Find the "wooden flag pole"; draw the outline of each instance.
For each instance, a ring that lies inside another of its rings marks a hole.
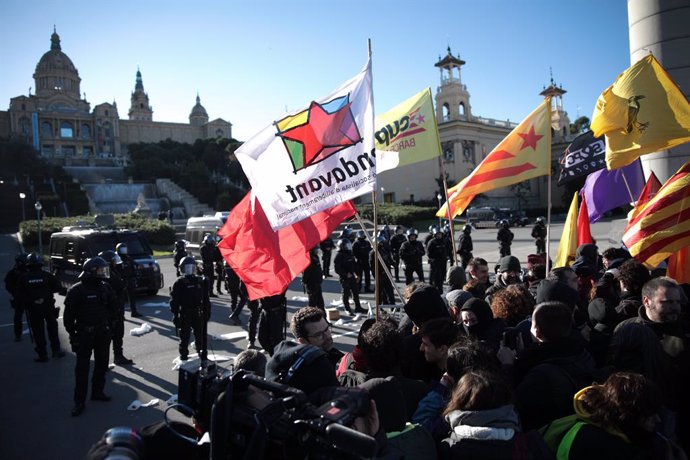
[[[373,237],[369,240],[373,239],[373,249],[375,253],[375,261],[379,261],[379,251],[376,239],[377,229],[377,193],[376,188],[372,191],[373,211],[374,230]],[[380,275],[379,270],[379,263],[375,263],[374,272],[374,283],[375,281],[374,290],[375,314],[376,321],[379,321],[379,279]],[[363,223],[359,217],[358,212],[356,215],[357,219],[364,231],[368,239],[369,237],[368,233],[364,227]]]

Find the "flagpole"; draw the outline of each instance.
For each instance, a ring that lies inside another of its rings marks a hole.
[[[376,179],[374,183],[374,187],[372,191],[373,214],[374,232],[373,238],[374,240],[373,247],[375,254],[375,261],[378,261],[379,255],[378,244],[376,240],[377,228],[377,186],[378,180]],[[379,264],[375,262],[374,273],[374,280],[375,284],[374,289],[375,317],[377,322],[379,319]],[[372,45],[371,38],[368,38],[368,53],[369,61],[371,64],[372,52]],[[368,239],[369,237],[358,214],[356,214],[357,218]],[[371,96],[372,102],[372,107],[374,106],[373,91]],[[371,73],[372,83],[373,86],[373,73]]]
[[[550,174],[547,181],[548,182],[547,195],[547,224],[546,247],[546,258],[545,262],[547,274],[552,268],[550,262],[550,242],[551,224],[552,190],[552,178]]]
[[[629,185],[627,180],[625,176],[625,172],[623,171],[621,171],[621,175],[625,184],[627,190],[630,198],[630,201],[631,203],[636,201],[636,198],[633,197],[632,192]]]

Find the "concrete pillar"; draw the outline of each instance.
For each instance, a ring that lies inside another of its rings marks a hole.
[[[628,17],[631,64],[635,63],[651,51],[676,83],[687,98],[690,94],[690,37],[688,33],[690,22],[690,2],[686,0],[628,0]],[[690,142],[668,150],[640,157],[647,178],[652,169],[659,179],[663,183],[683,165],[690,160]]]

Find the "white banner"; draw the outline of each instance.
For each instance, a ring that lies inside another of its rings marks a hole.
[[[374,117],[370,58],[364,69],[356,76],[325,97],[311,102],[308,107],[276,121],[243,144],[235,153],[271,225],[274,230],[296,223],[314,214],[361,195],[371,192],[375,188],[376,178],[374,139]]]

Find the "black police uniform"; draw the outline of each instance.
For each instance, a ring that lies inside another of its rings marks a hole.
[[[323,276],[327,277],[331,276],[330,272],[330,268],[332,251],[336,246],[331,238],[327,238],[320,243],[320,248],[322,252],[322,266]]]
[[[69,336],[73,351],[76,355],[74,401],[77,406],[84,404],[86,398],[91,355],[94,357],[94,369],[91,381],[91,399],[98,400],[106,400],[110,398],[104,394],[105,382],[105,375],[108,368],[110,344],[113,324],[117,317],[117,300],[115,292],[105,280],[95,277],[89,276],[83,278],[69,289],[65,298],[64,326]]]
[[[379,268],[378,304],[389,305],[395,304],[395,301],[393,287],[391,282],[384,270],[381,261],[378,260]],[[383,244],[379,242],[379,254],[389,268],[393,263],[390,253],[385,249]],[[376,251],[372,249],[369,255],[369,263],[372,268],[372,272],[375,276],[373,270],[375,270],[374,260],[376,256]]]
[[[371,292],[371,280],[369,258],[369,253],[372,249],[372,245],[365,236],[357,239],[352,245],[352,252],[356,260],[358,269],[357,273],[359,281],[359,291],[362,292],[362,281],[365,281],[364,286],[365,292]]]
[[[503,227],[499,229],[497,236],[497,240],[499,241],[499,249],[500,257],[511,255],[511,246],[514,235],[507,227]]]
[[[13,325],[15,340],[17,342],[21,341],[23,326],[24,307],[20,302],[18,296],[19,284],[19,279],[26,271],[26,267],[24,264],[16,263],[15,266],[8,271],[4,279],[6,289],[10,296],[10,307],[14,310],[13,321]]]
[[[107,282],[113,290],[116,298],[116,314],[111,325],[112,329],[112,345],[115,364],[122,363],[127,361],[123,354],[123,348],[125,305],[127,297],[127,285],[116,270],[111,270],[109,278],[107,278]]]
[[[174,251],[173,259],[174,261],[174,266],[176,270],[176,276],[181,276],[180,270],[179,269],[180,261],[185,257],[188,255],[187,251],[184,249],[176,247]]]
[[[223,283],[224,277],[224,268],[223,266],[224,260],[220,251],[217,245],[214,248],[214,257],[215,273],[216,277],[215,280],[216,290],[219,295],[223,294],[221,287]]]
[[[238,303],[240,296],[240,278],[228,263],[224,261],[223,264],[223,276],[226,290],[231,297],[231,311],[234,311]]]
[[[306,293],[308,296],[308,305],[325,310],[325,303],[322,292],[323,273],[316,252],[311,250],[310,255],[310,264],[304,271],[302,275],[302,283]]]
[[[201,349],[203,337],[202,336],[203,322],[207,322],[210,317],[210,303],[208,295],[208,286],[209,280],[205,277],[192,274],[179,277],[172,286],[169,304],[174,317],[173,321],[177,329],[180,340],[179,347],[180,358],[186,360],[189,352],[188,348],[192,330],[194,334],[196,347],[198,354],[205,350]]]
[[[61,352],[57,320],[59,314],[59,309],[55,307],[54,293],[61,291],[61,285],[58,279],[52,274],[42,270],[41,265],[29,265],[26,272],[19,277],[17,285],[17,296],[16,300],[26,311],[28,320],[35,342],[35,350],[39,356],[34,360],[42,362],[48,360],[46,348],[47,344],[45,335],[46,329],[54,357],[63,357],[65,352]]]
[[[355,312],[367,312],[360,306],[359,291],[359,283],[357,279],[357,275],[358,265],[351,251],[343,250],[339,250],[336,255],[334,261],[334,270],[339,276],[340,282],[342,289],[342,299],[345,309],[348,313],[352,314],[349,302],[351,295],[355,304]]]
[[[417,274],[419,281],[424,282],[424,276],[422,263],[422,259],[425,254],[425,249],[421,242],[416,239],[412,240],[409,239],[402,244],[399,252],[400,258],[405,263],[405,268],[404,272],[405,276],[405,283],[410,285],[414,280],[414,273]]]
[[[261,310],[258,325],[258,340],[263,349],[272,357],[274,349],[284,338],[284,328],[286,316],[286,298],[284,293],[277,295],[271,296],[260,299],[260,306]]]
[[[397,233],[391,237],[390,242],[391,253],[393,261],[393,265],[396,283],[400,281],[399,274],[400,256],[399,252],[402,245],[407,239],[405,235],[401,233]]]
[[[126,285],[127,297],[130,309],[130,313],[132,317],[137,317],[141,316],[136,307],[136,268],[134,260],[129,254],[119,254],[122,262],[119,274]]]
[[[258,299],[253,300],[249,300],[246,285],[240,279],[239,283],[240,299],[237,306],[230,316],[230,318],[236,325],[240,325],[239,315],[245,304],[247,304],[250,311],[250,314],[248,328],[248,348],[255,348],[255,344],[257,332],[257,328],[259,321],[261,311]]]
[[[203,274],[208,280],[208,294],[211,298],[216,296],[213,293],[213,284],[215,280],[215,263],[217,258],[216,253],[216,248],[214,244],[203,243],[200,248],[200,253],[202,260]]]
[[[469,232],[463,231],[460,235],[458,239],[458,244],[457,251],[460,258],[460,262],[463,269],[464,269],[468,266],[469,262],[473,257],[473,243],[472,238]]]
[[[547,230],[545,224],[541,223],[536,223],[532,230],[531,235],[535,240],[536,250],[538,254],[545,253],[545,239],[547,234]]]
[[[446,244],[442,236],[437,238],[436,236],[427,243],[427,254],[430,266],[430,283],[437,288],[439,292],[443,292],[443,284],[446,276],[447,258]]]

